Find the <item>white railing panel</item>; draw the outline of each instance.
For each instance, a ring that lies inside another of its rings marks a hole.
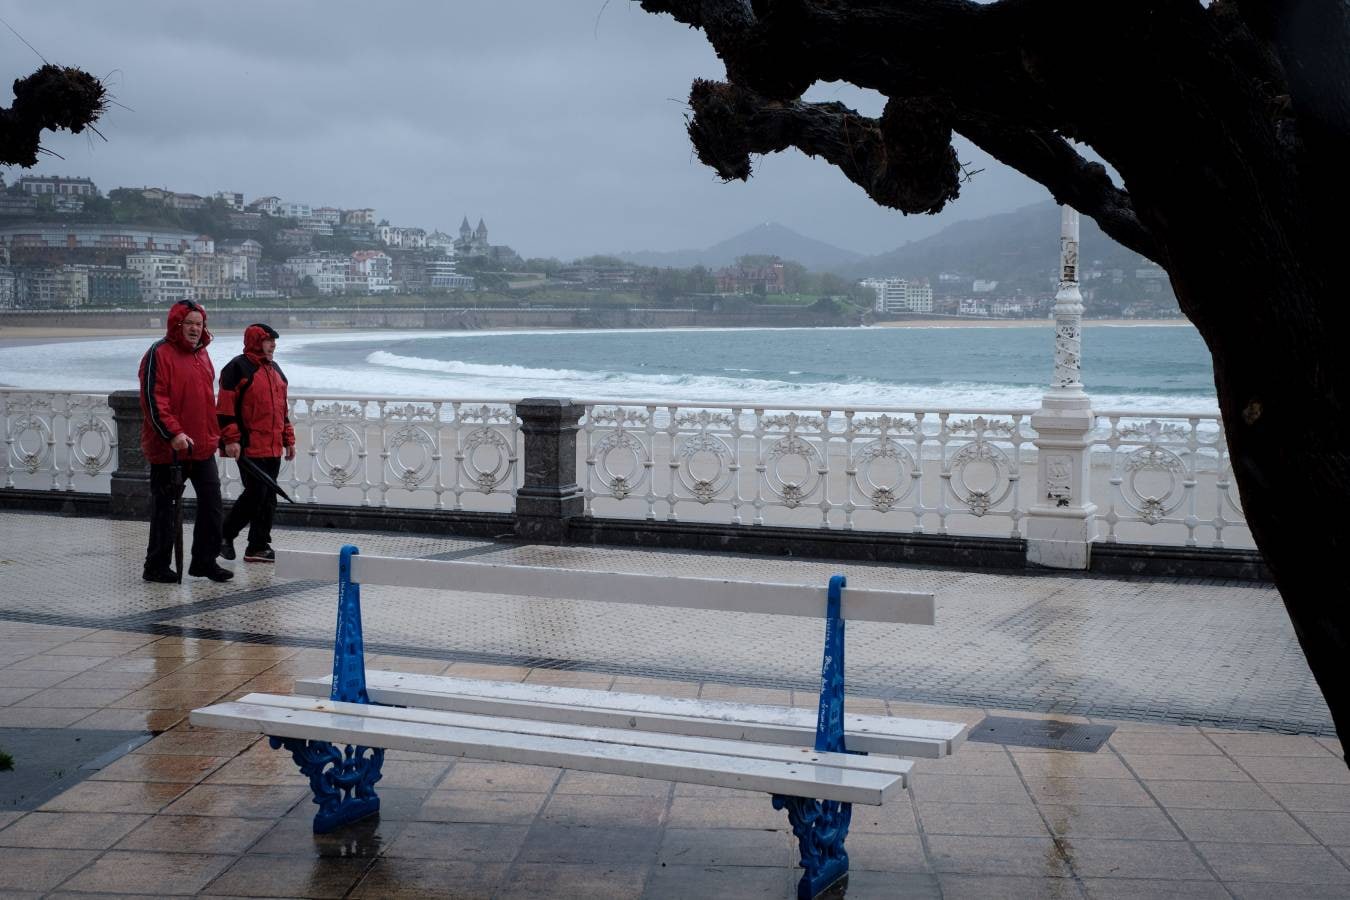
[[[1175,544],[1194,546],[1250,548],[1254,546],[1238,496],[1221,419],[1214,413],[1157,414],[1145,412],[1097,411],[1093,438],[1094,473],[1105,471],[1106,479],[1093,477],[1101,541],[1116,542]]]
[[[44,391],[0,389],[0,422],[3,426],[3,487],[71,491],[107,491],[109,478],[117,463],[116,429],[106,395],[69,391]]]
[[[992,533],[1019,536],[1026,511],[1020,485],[1031,452],[1030,411],[770,408],[718,403],[673,404],[656,402],[588,401],[577,456],[588,514],[808,527],[950,533]]]

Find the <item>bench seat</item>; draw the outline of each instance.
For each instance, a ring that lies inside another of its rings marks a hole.
[[[908,761],[707,738],[464,714],[428,709],[412,709],[257,693],[192,711],[191,720],[195,726],[252,731],[279,737],[347,743],[507,763],[523,763],[607,774],[644,777],[711,786],[801,796],[878,806],[905,789],[911,765]]]
[[[482,680],[375,670],[366,672],[366,686],[373,703],[525,718],[558,722],[756,742],[808,746],[814,743],[818,713],[811,709],[648,695],[558,686]],[[968,729],[961,723],[893,717],[845,714],[842,721],[849,750],[934,760],[952,754],[963,741]],[[324,698],[331,696],[332,676],[296,679],[295,693]]]

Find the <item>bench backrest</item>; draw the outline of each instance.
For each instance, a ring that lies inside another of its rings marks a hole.
[[[827,615],[828,591],[826,585],[782,584],[708,578],[682,577],[493,564],[462,561],[369,556],[352,555],[351,581],[360,584],[450,590],[531,598],[580,600],[751,613],[792,615],[821,619]],[[847,587],[842,596],[841,616],[844,620],[925,625],[935,624],[933,594]],[[339,581],[340,553],[282,550],[276,554],[276,576],[283,579]]]

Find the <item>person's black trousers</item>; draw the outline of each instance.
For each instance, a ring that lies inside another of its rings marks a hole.
[[[234,540],[247,524],[248,533],[246,550],[268,548],[271,543],[271,531],[278,495],[267,485],[244,463],[239,468],[244,490],[234,503],[224,523],[223,536],[226,540]],[[281,458],[257,458],[249,457],[250,461],[275,481],[281,467]]]
[[[184,462],[185,478],[193,485],[196,496],[196,509],[190,556],[191,565],[205,566],[215,563],[221,544],[222,502],[216,458],[212,457],[205,460]],[[172,483],[172,464],[150,464],[151,512],[149,540],[145,563],[146,571],[171,570],[175,537],[174,512],[175,489]]]

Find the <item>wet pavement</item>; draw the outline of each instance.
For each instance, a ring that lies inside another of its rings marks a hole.
[[[41,804],[0,807],[0,896],[165,895],[336,897],[790,897],[796,878],[787,821],[759,794],[392,752],[385,765],[381,819],[324,838],[311,835],[308,791],[287,757],[255,736],[190,728],[185,717],[195,707],[251,691],[289,691],[294,676],[328,673],[336,591],[331,585],[275,582],[268,566],[238,564],[231,584],[146,585],[139,578],[146,528],[139,523],[0,513],[0,748],[10,728],[154,732],[153,738]],[[460,539],[283,529],[276,546],[328,550],[350,540],[367,553],[796,581],[847,571],[851,584],[937,592],[938,628],[851,624],[847,661],[851,711],[979,721],[987,714],[1112,725],[1116,730],[1095,754],[968,741],[951,760],[920,762],[909,797],[880,809],[855,806],[848,897],[1350,897],[1350,773],[1273,588],[1233,582],[1028,575],[578,547],[527,546]],[[821,629],[817,623],[766,617],[479,597],[458,593],[367,589],[362,594],[370,666],[600,688],[814,706]]]

